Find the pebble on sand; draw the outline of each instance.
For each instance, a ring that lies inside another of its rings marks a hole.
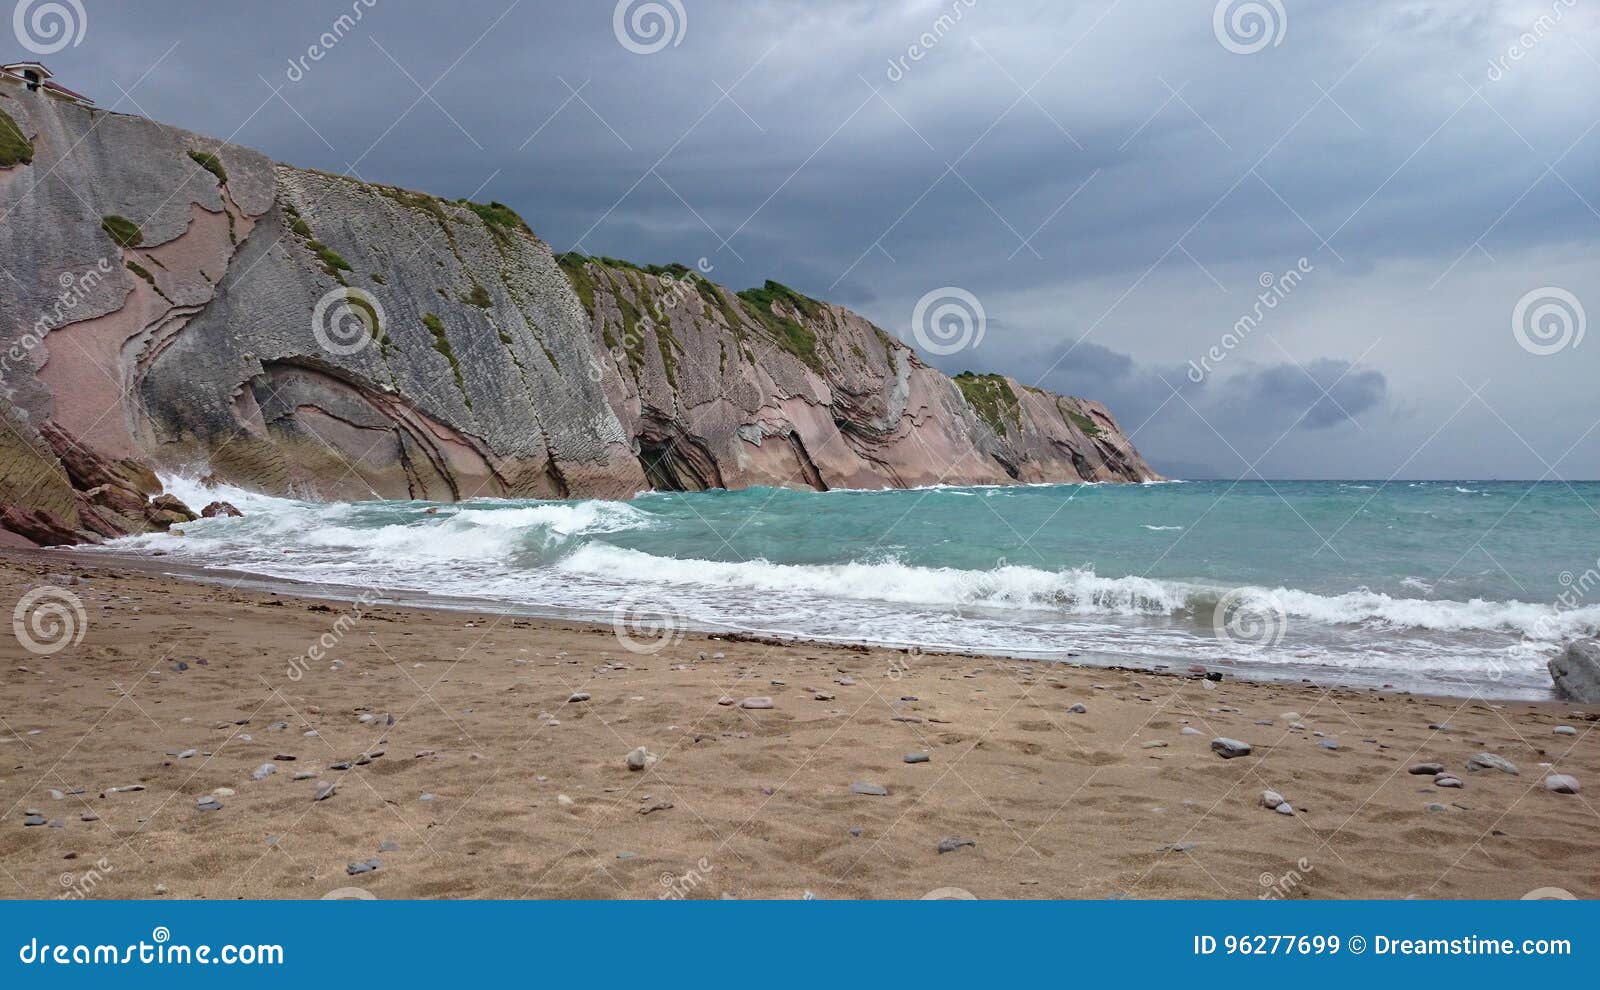
[[[375,871],[382,866],[381,860],[375,857],[366,861],[354,862],[350,863],[347,867],[347,874],[352,876],[359,875]]]
[[[1433,783],[1437,786],[1442,787],[1459,789],[1464,787],[1463,781],[1452,774],[1446,773],[1440,773],[1434,777]]]
[[[655,761],[656,757],[648,751],[646,747],[640,746],[630,752],[625,759],[626,766],[631,771],[643,771]]]
[[[591,693],[579,691],[570,695],[566,702],[570,704],[586,702],[591,700]]]
[[[1264,790],[1261,796],[1262,804],[1269,809],[1276,809],[1286,801],[1281,794],[1273,790]]]
[[[925,752],[912,752],[903,757],[903,761],[907,764],[918,764],[927,763],[931,760],[929,754]]]
[[[750,697],[743,699],[740,703],[740,707],[744,709],[755,709],[762,710],[775,708],[774,703],[771,697],[761,696],[759,697]]]
[[[276,772],[278,767],[273,763],[269,762],[261,765],[254,770],[251,775],[253,780],[258,781],[262,781]]]
[[[1235,739],[1220,737],[1212,740],[1209,747],[1225,760],[1249,755],[1251,751],[1251,745]]]
[[[1067,708],[1068,712],[1076,714],[1087,714],[1087,707],[1081,703],[1077,703]]]
[[[1546,790],[1561,794],[1577,794],[1580,789],[1579,783],[1575,777],[1563,774],[1552,774],[1545,777],[1544,784]]]
[[[939,840],[937,848],[939,853],[942,854],[954,852],[964,847],[976,847],[976,841],[955,836],[945,836]]]
[[[1408,769],[1408,773],[1412,775],[1422,775],[1435,776],[1443,772],[1445,768],[1441,763],[1419,763],[1413,765]]]
[[[850,789],[851,793],[860,795],[873,796],[888,796],[889,792],[886,788],[880,785],[866,782],[856,782],[851,785]]]
[[[336,785],[331,782],[324,782],[319,784],[315,792],[313,801],[322,801],[328,799],[336,793]]]
[[[1483,752],[1475,755],[1467,761],[1467,769],[1474,772],[1488,770],[1495,770],[1512,775],[1518,775],[1519,771],[1515,764],[1503,757],[1491,753]]]

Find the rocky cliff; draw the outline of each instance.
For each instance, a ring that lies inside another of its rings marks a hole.
[[[256,152],[131,116],[95,111],[0,84],[0,385],[0,527],[50,543],[166,524],[151,469],[192,470],[255,489],[329,498],[626,497],[644,489],[784,485],[823,488],[1150,478],[1154,476],[1102,405],[1034,390],[997,375],[948,378],[919,361],[910,348],[855,314],[773,284],[736,294],[680,267],[645,269],[614,260],[555,255],[512,211],[278,165]]]

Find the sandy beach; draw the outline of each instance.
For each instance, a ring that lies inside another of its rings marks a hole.
[[[1565,704],[1442,698],[1121,669],[687,636],[653,653],[629,651],[612,629],[481,613],[351,605],[191,582],[87,555],[0,552],[0,598],[10,606],[35,589],[82,604],[81,641],[51,654],[31,652],[8,630],[0,645],[0,891],[10,898],[311,898],[372,895],[381,898],[919,898],[927,895],[990,898],[1518,898],[1542,888],[1600,897],[1600,824],[1591,793],[1553,794],[1543,783],[1551,771],[1600,781],[1599,709]],[[1219,736],[1248,742],[1250,755],[1225,760],[1210,745]],[[1461,781],[1457,789],[1410,768],[1431,761]],[[1478,753],[1495,754],[1519,771],[1467,768]],[[1267,789],[1291,803],[1292,816],[1263,805]]]

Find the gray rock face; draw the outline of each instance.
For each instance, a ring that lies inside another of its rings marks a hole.
[[[1548,662],[1548,668],[1552,676],[1557,694],[1563,698],[1585,704],[1600,704],[1600,639],[1585,639],[1569,643],[1563,653]]]
[[[0,384],[0,466],[14,486],[0,483],[0,524],[64,542],[126,529],[99,509],[81,520],[73,495],[90,489],[38,441],[44,430],[111,462],[170,468],[206,465],[217,479],[272,493],[313,493],[327,498],[626,497],[640,490],[754,486],[901,487],[930,483],[1142,480],[1155,477],[1103,405],[1034,390],[1006,378],[952,380],[921,362],[907,346],[851,312],[774,286],[738,295],[678,268],[646,270],[578,257],[557,258],[512,212],[275,164],[259,153],[139,118],[78,107],[6,86],[6,109],[35,148],[33,162],[0,170],[0,248],[12,277],[0,297],[0,353],[10,354]],[[138,243],[120,244],[101,225],[106,216],[137,219]],[[216,155],[225,177],[197,164],[190,152]]]

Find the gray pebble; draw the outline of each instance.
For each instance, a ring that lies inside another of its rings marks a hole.
[[[29,827],[42,826],[46,824],[46,820],[43,816],[34,814],[24,818],[23,827]]]
[[[586,702],[591,700],[591,694],[587,692],[575,692],[568,697],[567,704]]]
[[[1419,763],[1411,766],[1407,772],[1413,775],[1427,775],[1431,776],[1441,774],[1444,770],[1444,765],[1437,763]]]
[[[1223,737],[1212,739],[1209,747],[1224,759],[1230,759],[1250,755],[1252,746],[1239,740]]]
[[[931,760],[929,754],[925,752],[915,752],[906,755],[903,759],[906,764],[916,764],[927,763]]]
[[[1078,714],[1087,714],[1087,707],[1081,703],[1077,703],[1067,708],[1068,712]]]
[[[314,797],[314,801],[322,801],[327,799],[334,795],[336,791],[336,785],[331,782],[322,782],[317,788]]]
[[[356,862],[350,863],[347,867],[347,874],[354,876],[372,872],[380,868],[382,864],[380,859],[373,858],[366,861]]]
[[[1448,773],[1442,773],[1435,776],[1433,782],[1436,786],[1459,789],[1465,786],[1460,778]]]
[[[954,836],[947,836],[940,839],[937,849],[940,854],[954,852],[963,847],[971,847],[975,848],[976,844],[975,840],[961,838]]]
[[[1548,791],[1561,794],[1577,794],[1580,789],[1579,783],[1575,777],[1563,774],[1551,774],[1544,779],[1544,786]]]
[[[864,782],[856,782],[851,784],[850,791],[855,794],[870,796],[888,796],[889,792],[886,788],[880,785]]]
[[[1474,755],[1467,763],[1467,769],[1474,772],[1486,770],[1495,770],[1512,775],[1518,775],[1519,771],[1515,764],[1508,760],[1495,754],[1485,752]]]
[[[1565,736],[1573,736],[1577,735],[1577,730],[1574,726],[1560,725],[1554,728],[1554,734]]]
[[[276,772],[277,768],[275,764],[269,762],[261,765],[252,772],[252,779],[256,781],[262,781]]]

